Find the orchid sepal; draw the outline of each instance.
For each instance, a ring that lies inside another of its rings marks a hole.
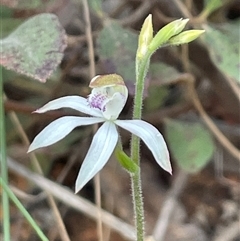
[[[79,126],[83,126],[93,124],[100,123],[104,121],[104,119],[97,117],[80,117],[70,116],[66,116],[58,119],[52,122],[47,126],[35,137],[33,141],[29,147],[28,152],[34,151],[34,150],[51,145],[59,141],[65,137],[67,135],[75,128]]]
[[[75,193],[76,193],[81,190],[83,186],[99,172],[105,165],[109,159],[113,152],[118,140],[118,133],[115,125],[111,122],[105,122],[98,130],[95,134],[92,141],[91,145],[85,158],[83,162],[76,181],[75,188]]]
[[[165,141],[160,132],[153,126],[147,122],[146,122],[142,120],[116,120],[115,123],[119,126],[127,130],[138,137],[143,140],[143,141],[152,153],[156,161],[159,165],[161,167],[166,171],[172,174],[172,170],[170,161],[169,154]]]
[[[33,112],[36,113],[44,113],[48,111],[54,110],[62,108],[70,108],[86,114],[89,115],[97,117],[102,117],[102,114],[100,110],[96,109],[90,108],[89,104],[86,98],[79,96],[65,96],[51,101],[46,104],[40,108]]]

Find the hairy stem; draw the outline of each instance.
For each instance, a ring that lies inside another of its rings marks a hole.
[[[144,241],[144,213],[143,202],[142,191],[141,180],[140,157],[140,142],[139,138],[133,135],[131,142],[131,157],[134,162],[139,166],[139,170],[135,174],[131,175],[132,190],[132,194],[134,207],[135,222],[137,234],[137,241]],[[150,54],[149,54],[140,59],[136,58],[136,83],[133,114],[133,119],[141,119],[142,113],[143,96],[144,86],[144,82],[148,68],[149,64]]]

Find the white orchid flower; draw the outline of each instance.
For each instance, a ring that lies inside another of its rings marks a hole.
[[[75,128],[79,126],[83,126],[92,124],[103,123],[94,136],[87,154],[83,162],[76,181],[75,191],[77,192],[104,167],[114,150],[118,141],[119,136],[117,126],[129,131],[143,140],[150,150],[158,164],[167,172],[172,173],[168,150],[165,142],[159,131],[152,125],[142,120],[118,120],[117,118],[125,105],[128,95],[128,91],[121,76],[114,74],[110,75],[103,75],[94,77],[90,83],[92,91],[87,99],[79,96],[68,96],[59,98],[49,102],[41,108],[35,111],[37,113],[43,113],[51,110],[55,110],[61,108],[71,108],[91,116],[87,117],[67,116],[59,118],[51,123],[38,134],[30,145],[28,152],[56,143],[67,135]]]

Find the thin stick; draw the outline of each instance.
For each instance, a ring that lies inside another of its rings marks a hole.
[[[236,96],[239,102],[240,102],[240,88],[235,81],[230,78],[231,77],[226,76],[226,79],[229,84],[229,85],[233,91],[233,92]]]
[[[124,26],[135,23],[145,16],[153,6],[153,4],[157,2],[157,0],[145,1],[147,0],[143,1],[142,1],[141,5],[131,14],[127,17],[123,19],[119,20],[119,23],[123,25]]]
[[[198,95],[195,89],[194,84],[195,80],[192,74],[182,74],[180,77],[175,80],[176,83],[181,82],[181,81],[186,83],[189,90],[185,93],[188,93],[191,100],[194,106],[197,110],[202,118],[206,125],[213,134],[215,137],[230,154],[240,162],[240,152],[226,137],[219,129],[207,114],[204,109],[198,97]]]
[[[88,51],[90,66],[89,65],[90,71],[90,77],[92,78],[96,75],[95,64],[95,60],[92,31],[90,17],[89,9],[87,0],[83,0],[82,3],[83,3],[84,13],[84,17],[86,25],[85,30],[86,30],[86,34],[88,47]],[[102,225],[101,208],[101,188],[100,179],[100,175],[99,173],[94,177],[95,195],[95,201],[97,205],[98,209],[97,216],[98,216],[97,223],[97,229],[98,237],[99,241],[103,241],[103,229]],[[96,132],[98,128],[98,125],[97,124],[93,126],[93,133],[97,133]]]
[[[84,17],[86,26],[85,27],[87,39],[88,46],[88,50],[90,65],[90,76],[91,78],[95,76],[96,71],[95,70],[95,65],[94,50],[92,34],[92,31],[90,18],[89,9],[88,5],[87,0],[83,0],[82,3],[83,3],[84,11]]]
[[[190,68],[189,55],[189,49],[187,44],[183,45],[181,47],[181,57],[185,73],[186,72],[190,72]]]
[[[240,162],[240,152],[226,137],[219,129],[207,114],[204,109],[199,99],[196,91],[194,86],[194,82],[193,78],[189,79],[188,80],[188,85],[190,90],[189,92],[193,103],[195,108],[197,109],[200,115],[208,127],[217,139],[230,154],[234,157]]]
[[[192,15],[188,10],[184,4],[180,1],[178,0],[174,0],[175,3],[184,16],[185,17],[191,19],[192,19]]]

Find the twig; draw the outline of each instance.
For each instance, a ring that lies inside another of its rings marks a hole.
[[[191,19],[193,18],[191,14],[182,2],[178,0],[172,0],[174,1],[176,5],[182,13],[184,16],[185,17]]]
[[[92,31],[90,18],[89,9],[88,5],[87,0],[83,0],[82,3],[83,3],[84,11],[84,17],[86,26],[85,27],[86,34],[88,46],[88,50],[90,65],[90,76],[91,78],[95,76],[95,67],[94,50],[92,34]]]
[[[175,180],[174,181],[173,185],[168,194],[164,203],[157,221],[153,231],[153,236],[154,240],[159,241],[161,241],[165,240],[165,236],[169,222],[174,211],[175,207],[177,203],[177,199],[179,195],[185,186],[186,182],[187,182],[188,176],[185,172],[180,170]]]
[[[198,97],[198,95],[195,89],[194,84],[195,80],[193,76],[193,75],[187,73],[181,75],[173,81],[170,83],[175,83],[184,82],[186,83],[189,90],[185,93],[188,93],[191,101],[196,109],[199,113],[206,125],[213,134],[215,137],[231,155],[239,161],[240,161],[240,152],[226,137],[219,129],[207,114],[204,109]],[[153,114],[156,115],[156,113]]]
[[[119,20],[119,23],[123,25],[124,26],[135,23],[145,16],[153,6],[153,4],[157,2],[156,0],[144,0],[138,9],[137,9],[131,14],[127,17],[123,19]]]
[[[17,197],[22,200],[24,200],[24,201],[29,203],[30,202],[34,202],[42,200],[46,198],[46,194],[43,192],[39,194],[36,195],[28,194],[16,187],[12,185],[9,185],[9,186],[12,191],[16,196]]]
[[[168,23],[175,20],[175,18],[170,17],[166,16],[163,12],[160,12],[162,11],[158,8],[154,9],[153,10],[153,16],[154,16],[158,19],[165,24],[169,24]]]
[[[190,73],[190,68],[189,53],[189,49],[187,44],[183,45],[181,47],[181,57],[183,65],[184,71],[188,73],[189,71]]]
[[[73,192],[66,188],[61,186],[53,181],[49,180],[43,176],[36,174],[17,162],[11,158],[8,158],[8,166],[11,171],[31,181],[40,188],[50,193],[57,199],[66,205],[87,215],[95,220],[97,219],[96,214],[98,210],[95,206],[88,201],[83,198],[76,195]],[[106,211],[101,210],[101,214],[103,223],[111,228],[127,239],[131,240],[135,240],[136,236],[135,235],[135,228],[116,217]]]
[[[235,81],[230,78],[231,77],[226,76],[226,79],[229,84],[229,85],[233,91],[233,92],[236,96],[239,102],[240,102],[240,88],[236,83]]]
[[[230,154],[234,157],[240,162],[240,152],[225,136],[214,123],[207,114],[203,108],[199,99],[196,91],[194,87],[194,80],[195,79],[192,78],[188,79],[189,92],[192,100],[195,107],[198,111],[200,115],[208,127],[217,139]]]
[[[187,85],[189,89],[188,93],[191,100],[194,106],[197,110],[205,123],[209,129],[213,134],[215,137],[223,146],[229,153],[239,161],[240,161],[240,152],[225,136],[219,129],[207,114],[203,108],[196,91],[194,85],[194,77],[190,74],[182,74],[177,80],[176,78],[176,82],[184,81]]]
[[[109,17],[114,18],[118,17],[116,16],[118,15],[122,12],[123,12],[125,7],[128,2],[128,0],[124,0],[119,2],[117,7],[111,12],[109,13]]]
[[[90,18],[89,7],[87,1],[88,0],[83,0],[84,16],[86,24],[85,28],[88,46],[88,51],[90,66],[89,65],[90,71],[90,77],[92,78],[96,75],[95,66],[95,59],[93,41],[91,23]],[[103,241],[103,229],[102,225],[101,208],[101,190],[100,177],[100,173],[99,173],[94,177],[95,195],[95,201],[97,205],[98,209],[97,214],[98,217],[97,222],[97,229],[98,237],[99,241]],[[93,133],[97,133],[98,126],[96,123],[93,127]]]

